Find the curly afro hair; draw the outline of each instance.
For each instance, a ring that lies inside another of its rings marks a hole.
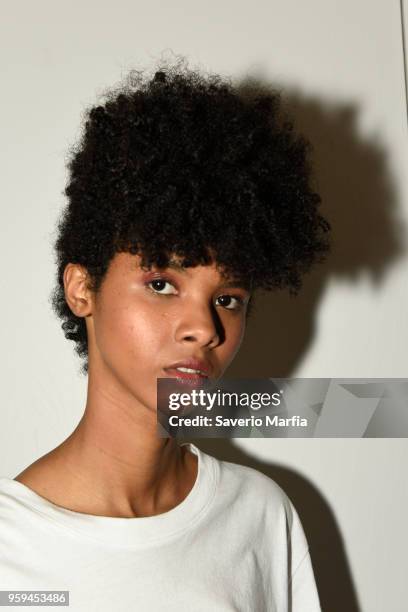
[[[130,71],[124,84],[105,93],[105,103],[86,110],[83,133],[68,162],[69,177],[65,191],[68,201],[59,219],[55,244],[57,271],[56,285],[51,296],[52,309],[61,320],[65,337],[74,341],[77,354],[84,359],[82,373],[88,372],[88,350],[85,320],[73,314],[65,300],[63,273],[69,261],[86,267],[92,290],[98,292],[113,255],[122,251],[141,255],[143,267],[166,267],[170,257],[177,255],[185,267],[215,263],[224,274],[246,281],[254,289],[288,288],[293,295],[301,288],[301,276],[315,263],[323,260],[328,248],[329,223],[317,212],[321,197],[311,188],[311,168],[308,159],[310,144],[303,136],[294,134],[293,122],[282,111],[281,95],[277,92],[243,94],[227,79],[214,74],[204,75],[179,61],[174,66],[161,63],[150,77],[139,71]]]

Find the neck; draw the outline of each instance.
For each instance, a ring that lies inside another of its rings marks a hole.
[[[54,452],[54,457],[65,474],[69,475],[69,488],[73,499],[89,513],[102,515],[132,517],[153,515],[168,511],[183,500],[192,488],[197,474],[197,458],[171,438],[158,438],[156,431],[156,413],[140,405],[135,400],[113,391],[105,381],[103,385],[98,383],[98,378],[89,374],[87,404],[82,418],[73,432]]]

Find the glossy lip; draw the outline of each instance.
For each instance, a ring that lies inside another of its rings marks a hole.
[[[212,368],[208,362],[194,358],[190,358],[188,359],[179,361],[172,364],[164,368],[165,371],[175,373],[176,377],[184,378],[197,379],[201,380],[208,378],[211,373]],[[182,372],[175,369],[178,367],[182,367],[199,370],[204,374],[197,374]]]
[[[173,379],[175,383],[175,392],[179,389],[185,388],[192,389],[199,389],[203,387],[204,382],[208,380],[208,377],[196,374],[181,372],[177,370],[169,368],[162,369],[164,373],[163,377]]]
[[[164,374],[161,378],[170,378],[176,380],[177,384],[191,388],[199,388],[202,386],[203,382],[208,380],[208,378],[204,376],[196,374],[181,372],[177,370],[167,369],[163,369]]]

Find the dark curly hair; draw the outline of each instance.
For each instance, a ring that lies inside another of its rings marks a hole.
[[[87,332],[84,319],[73,314],[65,300],[63,273],[68,262],[81,264],[88,270],[91,289],[98,292],[113,255],[122,251],[141,254],[143,267],[165,267],[172,254],[180,257],[185,267],[214,263],[227,275],[249,282],[253,289],[287,288],[295,295],[301,286],[301,277],[315,262],[322,261],[329,248],[327,234],[330,225],[318,212],[320,197],[311,187],[311,168],[308,159],[310,144],[303,136],[294,134],[293,123],[282,110],[281,94],[277,91],[242,95],[229,79],[213,74],[205,75],[186,66],[183,59],[174,65],[160,63],[150,78],[141,71],[130,71],[124,84],[105,93],[105,103],[86,110],[84,130],[68,161],[69,177],[65,191],[68,201],[59,219],[55,244],[57,271],[56,285],[51,296],[52,309],[61,320],[65,337],[74,341],[77,354],[85,360],[81,372],[88,372]]]

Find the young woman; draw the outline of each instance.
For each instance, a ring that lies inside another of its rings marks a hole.
[[[311,189],[307,141],[293,133],[293,127],[280,110],[280,94],[240,93],[229,81],[216,75],[205,76],[179,63],[175,66],[161,65],[152,78],[132,72],[125,86],[87,113],[82,137],[71,157],[66,207],[59,222],[56,244],[57,282],[51,299],[67,339],[73,340],[88,378],[88,393],[83,417],[69,437],[14,478],[0,478],[0,590],[67,590],[72,611],[220,611],[317,612],[320,608],[307,543],[294,506],[275,482],[251,468],[215,459],[191,443],[180,444],[173,438],[159,438],[156,431],[156,380],[164,376],[219,379],[233,359],[242,341],[254,290],[288,287],[294,293],[300,288],[302,274],[326,253],[328,224],[318,212],[319,196]]]

